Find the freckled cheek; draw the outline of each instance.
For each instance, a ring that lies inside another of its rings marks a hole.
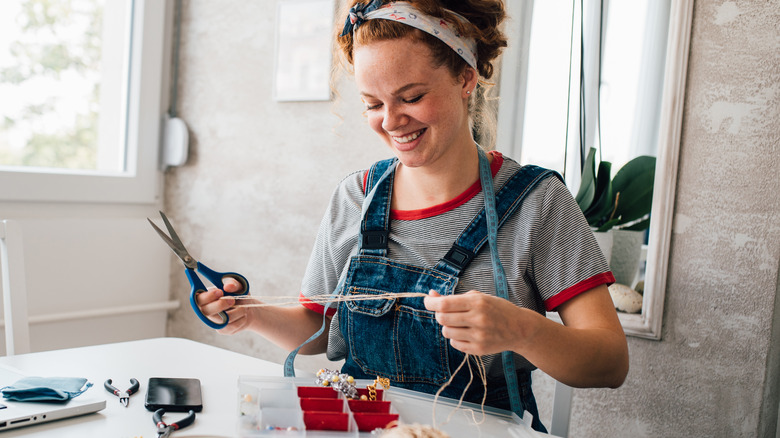
[[[382,125],[383,121],[383,117],[380,115],[368,115],[367,117],[369,126],[377,133],[383,134],[384,132]]]

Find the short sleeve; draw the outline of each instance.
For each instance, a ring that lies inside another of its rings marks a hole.
[[[535,227],[537,236],[532,242],[530,274],[544,302],[546,310],[550,311],[577,295],[601,284],[610,284],[615,281],[607,262],[597,243],[590,227],[568,189],[558,178],[549,178]]]
[[[339,282],[341,274],[357,247],[357,239],[359,234],[360,214],[363,195],[362,190],[362,172],[355,172],[344,179],[338,186],[331,197],[329,205],[321,222],[313,249],[303,278],[299,300],[307,308],[321,314],[325,311],[325,306],[311,301],[306,298],[321,295],[327,295],[333,293]],[[336,311],[335,307],[328,307],[328,314],[332,315]]]

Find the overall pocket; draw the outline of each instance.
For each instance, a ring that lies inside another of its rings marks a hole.
[[[442,336],[440,325],[436,322],[434,313],[425,309],[422,297],[389,297],[369,300],[347,301],[340,308],[340,323],[349,351],[347,361],[352,360],[366,375],[387,377],[396,382],[442,384],[450,377],[449,342]],[[345,296],[366,295],[382,296],[389,293],[416,292],[426,294],[433,289],[444,295],[452,294],[457,283],[457,278],[441,272],[395,262],[385,258],[373,256],[359,256],[352,259],[343,292]]]

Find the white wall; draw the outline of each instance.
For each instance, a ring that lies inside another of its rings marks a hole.
[[[695,4],[676,209],[662,341],[630,338],[631,369],[625,384],[619,389],[575,390],[571,437],[774,436],[779,394],[773,387],[778,369],[772,368],[774,307],[780,259],[780,190],[777,128],[780,124],[778,97],[780,1],[763,2],[714,0]],[[185,2],[181,57],[180,108],[193,133],[192,162],[167,174],[166,210],[182,223],[182,235],[199,237],[191,250],[214,269],[242,271],[251,281],[254,294],[296,296],[320,218],[333,187],[343,176],[387,154],[361,119],[361,104],[348,81],[340,87],[342,95],[333,115],[331,103],[278,103],[271,100],[275,1],[243,2],[192,0]],[[187,307],[172,314],[168,333],[207,342],[279,362],[287,353],[252,335],[220,336],[201,324]],[[537,385],[543,420],[549,425],[552,384],[542,378]],[[188,289],[183,275],[173,272],[171,295],[182,298]],[[325,365],[323,357],[297,363],[310,370]]]
[[[168,300],[170,260],[170,252],[145,220],[147,216],[153,218],[157,215],[156,205],[81,204],[61,203],[0,203],[0,218],[15,220],[22,232],[31,350],[38,351],[164,336],[168,308],[177,305]],[[3,337],[0,347],[5,352],[5,341]]]

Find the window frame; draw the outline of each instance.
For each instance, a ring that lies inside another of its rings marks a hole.
[[[652,208],[653,218],[650,225],[642,311],[638,314],[617,313],[626,335],[653,340],[661,340],[663,314],[674,212],[674,208],[683,116],[683,108],[693,15],[693,0],[668,0],[670,5],[668,27],[657,139],[658,147]],[[518,30],[530,24],[534,0],[522,0],[507,3],[508,12],[521,26],[508,26],[509,48],[503,55],[501,75],[499,79],[500,95],[498,114],[498,142],[511,155],[520,157],[525,106],[525,88],[527,84],[528,52],[530,32]],[[571,187],[579,186],[579,176],[576,171],[567,175],[567,184]],[[569,144],[579,145],[577,129],[570,129]],[[548,314],[551,319],[561,322],[556,312]],[[579,160],[578,147],[574,148],[574,156]]]
[[[156,203],[161,197],[162,175],[159,165],[163,123],[167,107],[168,69],[170,32],[168,24],[172,2],[168,0],[132,0],[132,25],[130,49],[130,70],[128,76],[129,91],[128,96],[126,130],[126,169],[123,173],[91,172],[54,169],[44,169],[6,168],[0,169],[0,201],[129,203],[134,204]]]

